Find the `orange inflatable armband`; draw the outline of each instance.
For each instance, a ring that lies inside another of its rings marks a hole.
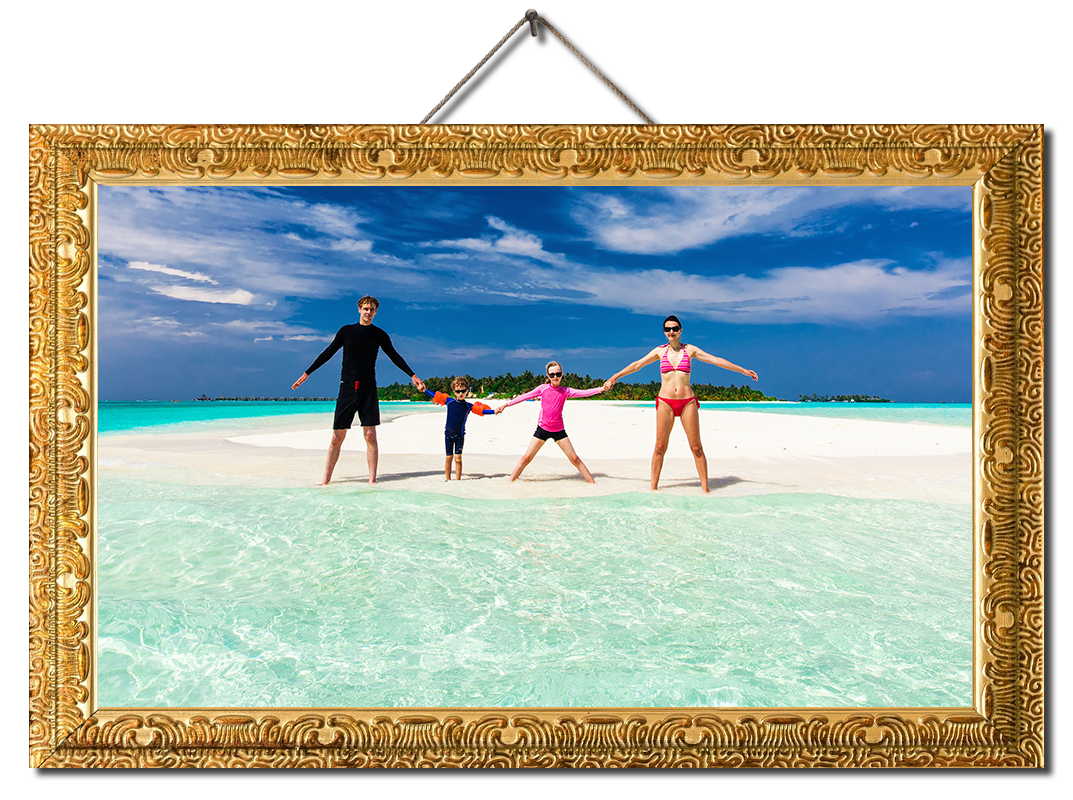
[[[443,392],[437,391],[434,395],[432,399],[433,403],[446,406],[449,396]]]
[[[485,410],[490,410],[490,407],[486,405],[479,401],[477,401],[472,404],[471,412],[479,415],[483,414]]]

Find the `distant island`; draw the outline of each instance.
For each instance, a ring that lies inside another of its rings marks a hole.
[[[821,396],[813,394],[808,396],[804,395],[799,395],[799,402],[805,403],[814,402],[856,402],[879,403],[888,403],[892,402],[891,400],[875,396],[861,395],[851,395]]]
[[[475,378],[469,375],[464,376],[468,382],[471,396],[483,399],[507,399],[529,391],[544,381],[544,377],[527,370],[517,376],[510,374]],[[693,392],[702,401],[750,402],[755,401],[780,401],[748,386],[726,386],[707,384],[692,384]],[[660,382],[653,381],[648,383],[618,383],[612,390],[588,399],[647,401],[654,400],[661,387]],[[378,399],[385,401],[428,401],[428,395],[417,391],[411,383],[393,383],[378,387]],[[307,397],[223,396],[211,398],[203,394],[196,401],[294,402],[299,401],[335,402],[336,397]],[[563,379],[563,385],[578,389],[594,388],[603,384],[605,379],[566,373]],[[429,391],[451,394],[451,382],[455,376],[426,378],[424,382]]]
[[[255,402],[335,402],[337,397],[302,397],[292,396],[280,397],[258,396],[223,396],[211,398],[203,394],[202,396],[195,398],[195,401],[232,401]]]

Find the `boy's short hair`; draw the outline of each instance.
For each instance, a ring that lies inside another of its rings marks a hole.
[[[366,304],[370,304],[375,308],[373,309],[378,309],[379,305],[379,301],[374,297],[367,295],[360,298],[357,302],[357,307],[359,308]]]
[[[457,376],[452,381],[452,389],[468,389],[468,382],[465,377]]]

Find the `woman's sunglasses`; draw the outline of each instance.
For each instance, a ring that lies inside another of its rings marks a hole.
[[[678,332],[681,330],[681,326],[664,326],[664,332],[667,333],[674,332]]]

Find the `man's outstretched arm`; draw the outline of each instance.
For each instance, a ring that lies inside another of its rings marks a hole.
[[[313,372],[329,360],[343,345],[343,340],[342,329],[340,329],[330,344],[315,360],[292,386],[292,390],[297,389],[309,376]]]
[[[381,349],[383,350],[397,367],[410,377],[413,384],[419,391],[426,391],[424,382],[419,378],[393,346],[389,336],[384,332],[380,344]]]

